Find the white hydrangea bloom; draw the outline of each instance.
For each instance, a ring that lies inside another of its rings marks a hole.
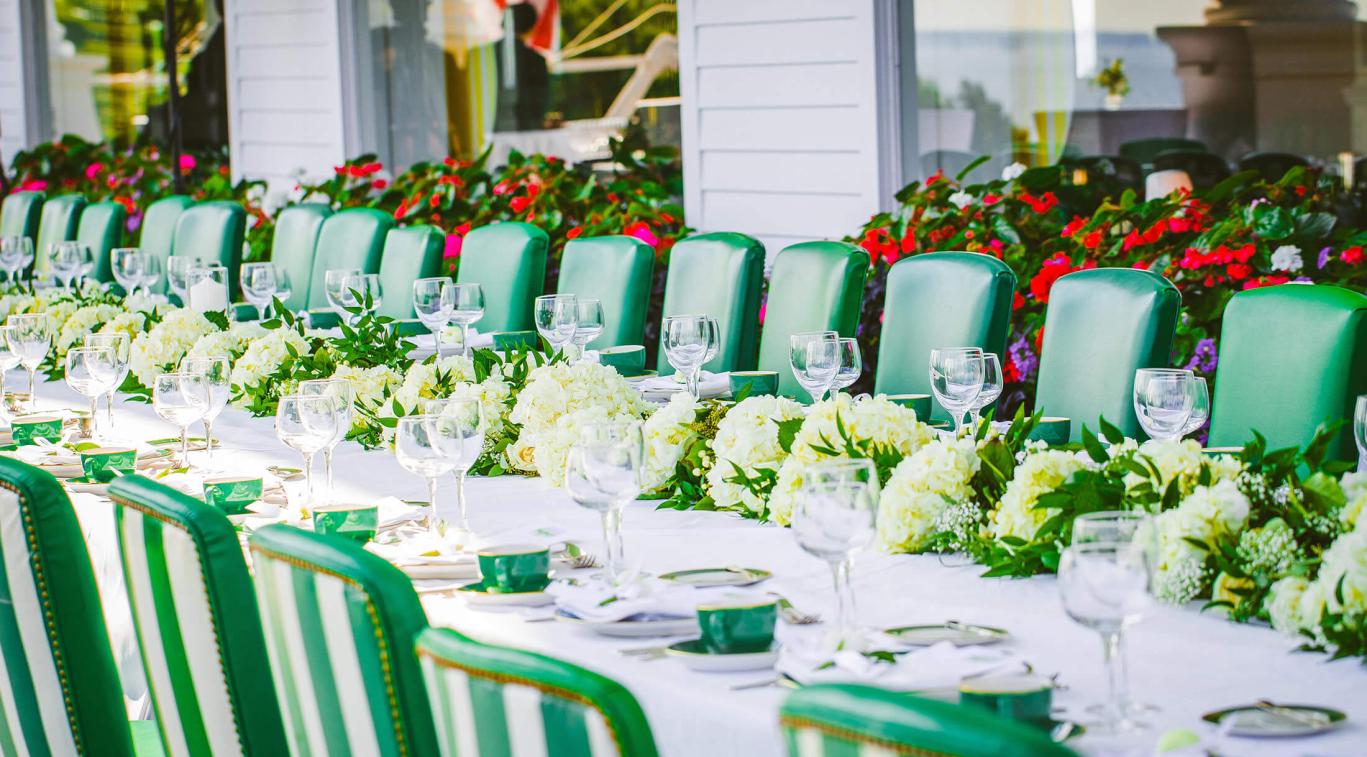
[[[1304,629],[1310,629],[1317,625],[1323,605],[1322,597],[1318,603],[1319,607],[1315,608],[1317,589],[1312,591],[1312,583],[1301,577],[1293,576],[1280,579],[1271,586],[1264,607],[1274,628],[1286,634],[1296,636]]]
[[[1012,479],[1008,484],[997,509],[992,513],[990,526],[994,539],[1010,536],[1029,541],[1048,518],[1058,511],[1051,509],[1036,509],[1034,506],[1040,496],[1056,489],[1073,473],[1088,467],[1088,463],[1079,456],[1063,450],[1047,449],[1029,454],[1016,468]]]
[[[1360,526],[1342,535],[1324,552],[1317,580],[1324,597],[1327,608],[1336,612],[1342,610],[1367,611],[1367,528]],[[1341,603],[1339,597],[1340,592],[1342,596]]]
[[[664,485],[671,477],[686,448],[697,436],[691,426],[695,420],[699,403],[687,391],[673,394],[669,403],[652,414],[642,426],[645,450],[644,470],[642,486],[645,491],[655,491]]]
[[[330,378],[347,380],[351,385],[355,404],[362,407],[373,408],[378,406],[402,380],[398,372],[387,366],[376,366],[368,368],[360,368],[348,365],[338,365]]]
[[[83,344],[86,335],[93,333],[96,328],[123,313],[123,309],[116,305],[109,304],[86,305],[74,311],[62,324],[57,336],[55,346],[57,356],[63,356],[73,347]]]
[[[1004,168],[1001,175],[1002,181],[1012,181],[1020,177],[1026,170],[1026,166],[1019,162],[1013,162]]]
[[[1157,516],[1159,551],[1154,580],[1156,594],[1161,601],[1178,604],[1199,596],[1206,588],[1211,578],[1206,565],[1207,553],[1188,540],[1212,545],[1222,536],[1239,534],[1246,526],[1251,504],[1233,480],[1223,480],[1208,486],[1198,486],[1175,508]]]
[[[952,194],[947,198],[950,203],[960,210],[974,202],[974,197],[968,193],[961,190]]]
[[[142,312],[126,312],[116,316],[101,327],[98,332],[105,334],[119,332],[127,334],[131,340],[141,333],[145,327],[146,317]]]
[[[247,388],[256,386],[278,371],[290,355],[286,345],[293,347],[296,353],[303,354],[309,350],[309,341],[292,329],[284,328],[277,328],[250,342],[246,349],[233,366],[231,381],[233,386]]]
[[[217,331],[202,337],[187,351],[187,356],[206,357],[224,357],[235,360],[252,341],[265,335],[268,330],[254,322],[235,323],[228,331]]]
[[[1359,522],[1362,514],[1367,507],[1367,471],[1354,471],[1344,475],[1340,482],[1345,498],[1345,504],[1339,513],[1339,518],[1347,531],[1355,528]]]
[[[937,531],[937,522],[943,512],[952,505],[969,500],[973,495],[971,482],[981,466],[976,443],[970,436],[952,440],[938,439],[926,444],[897,466],[881,494],[877,524],[879,541],[884,549],[894,552],[918,552],[925,549],[927,540]]]
[[[187,351],[203,336],[216,330],[215,326],[198,313],[183,308],[169,311],[161,321],[149,330],[138,334],[133,339],[130,356],[130,371],[143,386],[150,387],[158,374],[174,369]]]
[[[473,363],[469,357],[453,355],[441,359],[440,364],[435,361],[427,361],[417,362],[410,366],[395,397],[407,411],[415,410],[423,399],[436,399],[434,391],[438,369],[443,373],[450,374],[454,381],[465,382],[473,382],[475,375]]]
[[[708,494],[721,509],[742,507],[751,512],[761,512],[765,506],[763,499],[740,485],[727,481],[737,468],[751,475],[762,469],[777,471],[787,454],[779,443],[777,422],[802,418],[802,406],[789,398],[766,396],[753,396],[743,400],[730,410],[719,423],[712,450],[716,460],[706,475]]]
[[[1275,249],[1271,256],[1271,270],[1292,273],[1299,272],[1303,266],[1303,262],[1301,249],[1294,245],[1282,245]]]

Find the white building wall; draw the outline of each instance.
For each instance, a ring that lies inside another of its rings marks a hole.
[[[740,231],[762,239],[771,257],[783,247],[796,242],[850,235],[879,208],[886,179],[880,174],[879,81],[880,62],[876,60],[875,0],[681,0],[679,18],[683,153],[687,223],[702,231]]]
[[[34,133],[38,124],[37,115],[29,105],[36,97],[30,90],[32,69],[24,56],[32,54],[32,48],[25,44],[26,31],[32,23],[32,19],[26,19],[23,14],[30,9],[21,7],[27,0],[0,0],[0,155],[7,167],[17,152],[40,140],[40,135]]]

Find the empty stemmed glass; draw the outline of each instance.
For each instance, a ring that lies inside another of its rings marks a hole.
[[[36,369],[46,357],[50,349],[52,338],[50,320],[46,313],[11,314],[6,321],[10,328],[6,329],[5,334],[10,350],[19,356],[20,362],[28,372],[28,410],[36,409],[35,380]]]
[[[111,272],[117,284],[127,294],[132,294],[141,283],[148,255],[139,248],[132,247],[128,248],[114,248],[110,253]]]
[[[203,419],[209,407],[210,399],[208,383],[202,375],[192,375],[176,372],[158,375],[154,380],[152,390],[153,408],[158,416],[180,429],[181,443],[181,467],[189,468],[188,426]]]
[[[1191,434],[1201,429],[1206,423],[1210,416],[1210,396],[1206,378],[1193,375],[1193,405],[1188,421],[1183,430],[1182,437]]]
[[[471,354],[469,331],[471,325],[477,322],[482,318],[485,308],[484,295],[481,285],[477,283],[456,283],[452,285],[454,300],[451,321],[457,324],[460,330],[462,354],[467,356]]]
[[[718,353],[720,338],[719,329],[716,320],[706,315],[678,315],[665,318],[662,324],[661,341],[665,355],[670,364],[685,377],[687,390],[695,399],[700,399],[699,381],[703,365]]]
[[[437,484],[440,476],[453,470],[454,464],[451,457],[443,448],[438,439],[439,426],[435,423],[436,416],[421,414],[398,419],[395,440],[395,454],[400,465],[409,471],[425,478],[428,486],[430,510],[428,521],[429,531],[433,536],[440,537],[444,534],[445,524],[438,515],[437,500]]]
[[[191,270],[199,265],[200,261],[194,257],[179,255],[172,255],[167,257],[165,266],[168,286],[171,292],[183,305],[187,303],[188,290]]]
[[[114,387],[119,377],[119,373],[114,352],[110,347],[81,347],[68,350],[65,360],[65,382],[76,392],[88,398],[90,405],[90,413],[93,435],[97,438],[103,437],[99,430],[97,403],[100,396]]]
[[[205,468],[211,468],[213,459],[213,445],[212,424],[228,403],[230,396],[231,384],[230,380],[231,366],[227,357],[219,356],[188,356],[182,359],[180,368],[184,374],[203,377],[207,388],[209,402],[202,420],[205,434]]]
[[[327,495],[330,501],[334,496],[333,455],[338,444],[345,439],[351,428],[354,412],[354,388],[349,380],[340,378],[301,381],[298,388],[299,395],[332,397],[335,401],[335,411],[337,415],[337,426],[332,437],[323,449],[325,469],[325,483]]]
[[[306,480],[305,507],[311,511],[315,502],[313,475],[313,457],[328,445],[336,433],[337,427],[336,399],[330,396],[293,394],[282,397],[278,403],[275,424],[277,436],[283,443],[301,454],[303,461]]]
[[[1150,438],[1157,440],[1171,440],[1180,438],[1184,433],[1194,405],[1195,381],[1191,371],[1180,369],[1161,369],[1145,368],[1136,371],[1133,399],[1134,407],[1140,426]]]
[[[607,576],[612,585],[621,585],[631,578],[625,566],[621,529],[622,512],[626,505],[641,495],[641,475],[644,453],[642,432],[639,422],[623,421],[588,425],[582,430],[580,439],[567,459],[566,485],[573,499],[580,505],[600,512],[604,532]]]
[[[134,286],[135,293],[138,287],[142,288],[145,294],[151,295],[161,277],[161,261],[154,255],[145,252],[142,261],[142,270],[137,282]]]
[[[879,489],[876,470],[869,460],[841,460],[809,467],[803,474],[804,485],[799,492],[792,520],[792,529],[799,546],[810,554],[827,562],[831,570],[837,602],[837,633],[840,641],[848,640],[856,630],[854,622],[855,602],[850,573],[854,556],[873,542]]]
[[[240,287],[244,298],[257,309],[258,320],[265,320],[266,310],[277,293],[278,288],[276,264],[268,262],[243,263],[239,271]]]
[[[89,334],[85,336],[84,343],[85,347],[101,347],[110,349],[113,355],[117,372],[117,377],[112,387],[106,392],[108,429],[112,433],[114,426],[113,407],[115,391],[122,386],[130,370],[130,360],[131,338],[127,333],[115,331],[116,332]]]
[[[348,323],[355,325],[363,315],[376,312],[382,304],[382,287],[380,278],[378,274],[361,273],[348,276],[343,283],[342,301],[344,308],[356,309],[360,308],[362,312],[351,317]]]
[[[33,242],[32,238],[21,236],[0,238],[0,268],[6,272],[8,281],[12,283],[17,282],[21,274],[34,262]]]
[[[954,422],[954,431],[956,435],[965,427],[964,416],[983,389],[985,375],[983,353],[980,348],[972,347],[937,348],[931,351],[929,369],[932,392],[935,398],[950,414]]]
[[[814,402],[820,402],[831,388],[839,369],[839,336],[835,331],[799,332],[790,336],[790,365],[798,382],[809,394]]]
[[[481,403],[476,397],[463,397],[423,401],[423,413],[434,417],[434,436],[440,449],[447,454],[453,464],[452,469],[457,479],[457,499],[460,522],[461,542],[465,543],[473,533],[469,524],[465,491],[465,480],[468,472],[478,460],[483,450],[486,426]]]
[[[328,269],[324,276],[325,294],[328,304],[343,322],[350,323],[351,314],[347,312],[347,283],[350,278],[361,275],[362,271],[357,268]]]
[[[6,422],[10,421],[10,412],[8,408],[8,404],[5,400],[5,379],[9,371],[16,367],[20,364],[20,357],[10,346],[10,340],[7,335],[13,326],[0,326],[0,415],[3,415]]]
[[[838,348],[839,362],[836,376],[832,384],[832,390],[836,393],[853,385],[861,377],[863,370],[862,355],[857,339],[851,338],[840,338]]]
[[[995,353],[983,353],[983,381],[981,389],[970,405],[971,426],[976,430],[980,420],[982,411],[999,398],[1004,386],[1003,376],[999,359]]]
[[[549,343],[552,352],[561,352],[572,342],[577,331],[577,300],[573,294],[541,295],[535,299],[534,318],[536,327],[540,335]]]
[[[85,252],[79,242],[73,241],[63,241],[51,245],[48,258],[50,272],[65,289],[70,291],[76,279],[81,275],[85,262]]]
[[[431,277],[414,280],[412,296],[414,309],[418,320],[432,333],[436,354],[441,358],[441,333],[450,322],[456,303],[456,291],[449,277]]]
[[[576,357],[582,358],[587,349],[587,345],[597,338],[605,329],[605,320],[602,305],[600,300],[592,298],[576,298],[576,324],[575,333],[572,341],[576,349]]]

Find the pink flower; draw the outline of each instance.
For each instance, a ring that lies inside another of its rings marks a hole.
[[[192,155],[186,154],[180,155],[179,164],[180,170],[183,172],[193,171],[197,165],[196,159]]]
[[[98,174],[104,169],[104,165],[99,162],[93,162],[86,167],[85,174],[87,180],[94,182]]]
[[[445,259],[454,259],[459,257],[463,242],[463,236],[456,234],[448,234],[446,237],[444,251],[443,255]]]
[[[645,242],[655,248],[659,243],[658,237],[653,233],[648,225],[641,221],[637,221],[628,225],[624,230],[624,234],[635,237]]]
[[[20,184],[19,189],[21,191],[43,191],[47,189],[47,182],[44,180],[33,179],[35,180],[29,180]]]

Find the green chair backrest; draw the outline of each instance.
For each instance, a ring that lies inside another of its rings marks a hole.
[[[95,267],[92,276],[96,281],[105,282],[113,280],[110,253],[113,248],[121,246],[126,214],[123,206],[115,202],[100,202],[86,205],[80,217],[76,239],[91,249],[94,255]]]
[[[1010,267],[993,256],[964,252],[939,252],[907,257],[893,265],[887,276],[883,326],[878,356],[875,392],[889,394],[930,394],[929,352],[938,347],[975,346],[1004,357],[1016,277]],[[933,418],[946,419],[949,415],[935,402]]]
[[[720,232],[690,236],[678,242],[671,251],[662,311],[664,316],[688,314],[713,315],[720,327],[721,344],[716,357],[704,367],[712,371],[753,370],[757,359],[759,321],[758,312],[763,282],[764,248],[759,241],[743,234]],[[663,376],[674,372],[660,347],[657,366]]]
[[[923,698],[872,686],[827,684],[803,687],[788,696],[781,708],[780,722],[789,757],[852,757],[856,755],[910,755],[968,757],[1077,757],[1073,751],[1052,741],[1046,731],[1000,717],[984,709]]]
[[[145,252],[152,254],[159,260],[162,275],[154,291],[165,294],[168,290],[165,272],[166,258],[172,254],[175,232],[181,214],[194,203],[190,197],[182,195],[171,195],[160,199],[150,204],[147,208],[142,219],[138,246]]]
[[[1040,362],[1035,408],[1046,416],[1071,418],[1071,441],[1079,441],[1083,424],[1096,433],[1101,416],[1131,437],[1141,433],[1133,408],[1133,382],[1137,368],[1168,366],[1181,296],[1169,280],[1151,271],[1121,268],[1076,271],[1059,279],[1050,291]]]
[[[37,237],[34,241],[35,262],[34,267],[35,275],[41,277],[46,276],[49,266],[50,248],[58,242],[75,240],[77,234],[80,212],[87,202],[81,194],[66,194],[47,199],[43,204]]]
[[[319,203],[305,203],[284,208],[276,218],[270,259],[284,269],[292,287],[291,295],[284,303],[292,312],[306,308],[309,302],[309,290],[317,244],[323,224],[333,211],[328,205]]]
[[[634,697],[620,684],[601,675],[551,657],[530,652],[479,643],[448,629],[428,629],[420,635],[416,649],[432,707],[442,757],[511,757],[522,754],[543,754],[549,757],[654,757],[657,753],[648,721]]]
[[[38,191],[20,191],[12,193],[5,197],[0,205],[0,237],[12,237],[19,236],[35,238],[38,232],[42,207],[45,195]]]
[[[1153,159],[1161,152],[1174,149],[1189,150],[1208,150],[1204,143],[1198,140],[1176,137],[1158,137],[1156,138],[1146,138],[1128,141],[1119,145],[1119,154],[1145,164],[1152,163]]]
[[[241,263],[245,226],[245,213],[241,205],[232,201],[211,201],[197,204],[185,209],[178,218],[173,239],[172,255],[191,257],[225,266],[228,270],[230,296],[236,301],[239,296],[238,269]]]
[[[308,305],[309,310],[329,308],[324,282],[326,273],[329,269],[354,268],[370,274],[378,272],[386,236],[394,223],[392,215],[372,208],[351,208],[333,214],[324,221],[317,242],[308,287],[309,294]],[[382,293],[383,295],[410,298],[410,292],[396,294]]]
[[[440,272],[445,239],[440,229],[425,225],[417,225],[404,228],[396,228],[389,231],[385,241],[383,255],[379,269],[382,290],[384,294],[379,313],[400,320],[416,319],[412,296],[413,282],[420,278],[437,276]]]
[[[1367,392],[1367,295],[1334,286],[1290,284],[1238,292],[1228,303],[1223,316],[1209,444],[1213,446],[1241,446],[1252,440],[1254,430],[1263,435],[1272,449],[1306,444],[1319,424],[1347,419],[1350,427],[1342,429],[1331,454],[1342,459],[1352,459],[1355,451],[1350,430],[1356,396]]]
[[[51,474],[10,458],[0,458],[0,668],[0,752],[6,754],[131,755],[133,750],[123,698],[92,569],[80,524],[61,484]]]
[[[414,649],[416,636],[428,623],[410,580],[395,567],[343,537],[313,533],[286,525],[271,525],[256,531],[249,539],[268,654],[292,755],[434,755],[437,751],[432,716]]]
[[[588,238],[580,237],[567,243],[562,257],[557,292],[574,294],[579,297],[600,299],[603,307],[605,330],[588,348],[599,348],[622,345],[639,345],[644,343],[645,323],[651,290],[655,252],[651,246],[634,237],[621,235]]]
[[[128,597],[163,742],[171,755],[278,755],[287,751],[280,711],[270,675],[258,609],[237,533],[222,511],[167,486],[136,475],[119,478],[110,487]]]
[[[477,325],[482,332],[534,330],[533,312],[534,300],[544,291],[548,238],[544,231],[534,225],[518,222],[502,222],[470,230],[462,241],[456,279],[460,283],[480,283],[485,299],[485,313]]]
[[[845,337],[855,337],[869,262],[868,254],[861,248],[844,242],[820,241],[793,244],[776,255],[771,274],[761,337],[758,369],[779,372],[781,395],[809,399],[792,374],[790,366],[790,338],[792,334],[810,331],[835,330]]]

